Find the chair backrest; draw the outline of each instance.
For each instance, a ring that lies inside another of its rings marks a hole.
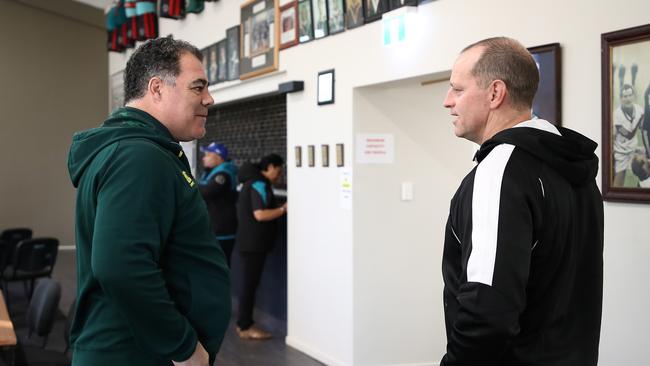
[[[42,337],[46,336],[51,332],[57,312],[58,307],[61,295],[61,286],[57,281],[47,278],[38,281],[28,308],[27,315],[27,323],[30,334],[36,333],[37,335]]]
[[[36,238],[21,241],[16,247],[13,260],[14,270],[14,274],[20,272],[22,276],[28,275],[31,273],[40,276],[49,276],[53,269],[57,257],[59,241],[54,238]]]
[[[13,228],[11,229],[7,229],[2,231],[0,235],[0,240],[10,243],[16,244],[21,241],[32,238],[32,230],[28,228]]]
[[[6,267],[10,261],[12,257],[14,246],[14,245],[10,243],[3,240],[0,240],[0,277],[2,276]]]

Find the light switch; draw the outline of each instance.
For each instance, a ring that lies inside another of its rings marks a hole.
[[[413,183],[411,182],[402,182],[401,197],[402,201],[409,201],[413,200]]]

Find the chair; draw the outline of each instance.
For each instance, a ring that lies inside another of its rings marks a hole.
[[[39,281],[37,285],[28,307],[27,314],[28,338],[35,334],[43,338],[42,348],[44,348],[47,341],[48,336],[52,330],[58,307],[61,296],[61,285],[56,281],[48,278]]]
[[[11,264],[11,260],[13,257],[15,246],[21,241],[32,238],[32,230],[28,228],[12,228],[4,230],[0,233],[0,278],[2,275],[7,265]]]
[[[34,288],[34,282],[36,278],[45,277],[50,277],[56,261],[58,250],[59,241],[54,238],[36,238],[20,241],[16,247],[12,262],[12,267],[5,270],[3,277],[3,288],[7,289],[7,282],[20,280],[25,281],[25,289],[29,299],[31,299]],[[5,296],[8,304],[9,291],[7,291]],[[31,282],[28,291],[26,285],[28,280]]]

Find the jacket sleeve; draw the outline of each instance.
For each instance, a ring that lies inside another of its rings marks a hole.
[[[533,243],[533,212],[531,205],[530,193],[525,193],[526,187],[539,188],[529,185],[516,166],[509,164],[506,156],[505,161],[483,161],[476,170],[472,196],[472,222],[463,231],[471,240],[464,241],[463,245],[469,246],[469,255],[463,255],[466,282],[461,283],[457,297],[458,311],[455,319],[451,319],[448,334],[447,354],[442,359],[441,366],[500,364],[509,340],[520,332],[519,318],[525,307],[528,278]]]
[[[97,187],[97,204],[92,245],[91,260],[92,272],[109,300],[128,321],[133,336],[140,346],[159,357],[176,361],[184,361],[192,355],[197,343],[197,335],[185,317],[178,312],[168,292],[159,262],[166,239],[171,231],[175,209],[175,186],[178,174],[159,149],[146,142],[131,143],[118,148],[108,163]]]
[[[228,192],[231,186],[230,179],[227,174],[223,173],[218,173],[205,185],[200,185],[199,188],[202,195],[203,196],[208,198],[217,197],[224,194]]]

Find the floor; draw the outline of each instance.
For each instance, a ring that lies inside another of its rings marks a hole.
[[[278,366],[319,366],[323,364],[296,350],[286,345],[284,341],[286,334],[286,324],[262,317],[260,325],[274,334],[272,340],[262,341],[241,340],[236,334],[233,320],[227,332],[220,352],[214,365],[225,366],[247,366],[251,365]],[[75,296],[76,288],[76,268],[74,251],[59,251],[56,265],[52,277],[60,282],[63,290],[60,305],[61,314],[50,337],[45,351],[61,353],[65,347],[65,343],[63,339],[63,324],[65,320],[63,314],[67,314],[68,309]],[[43,358],[39,349],[26,349],[27,358]],[[55,362],[50,363],[39,361],[35,364],[46,366],[51,366],[60,364]],[[12,298],[20,298],[20,293]],[[24,312],[16,315],[24,317]],[[16,299],[17,308],[21,306]],[[26,302],[21,305],[26,306]]]

